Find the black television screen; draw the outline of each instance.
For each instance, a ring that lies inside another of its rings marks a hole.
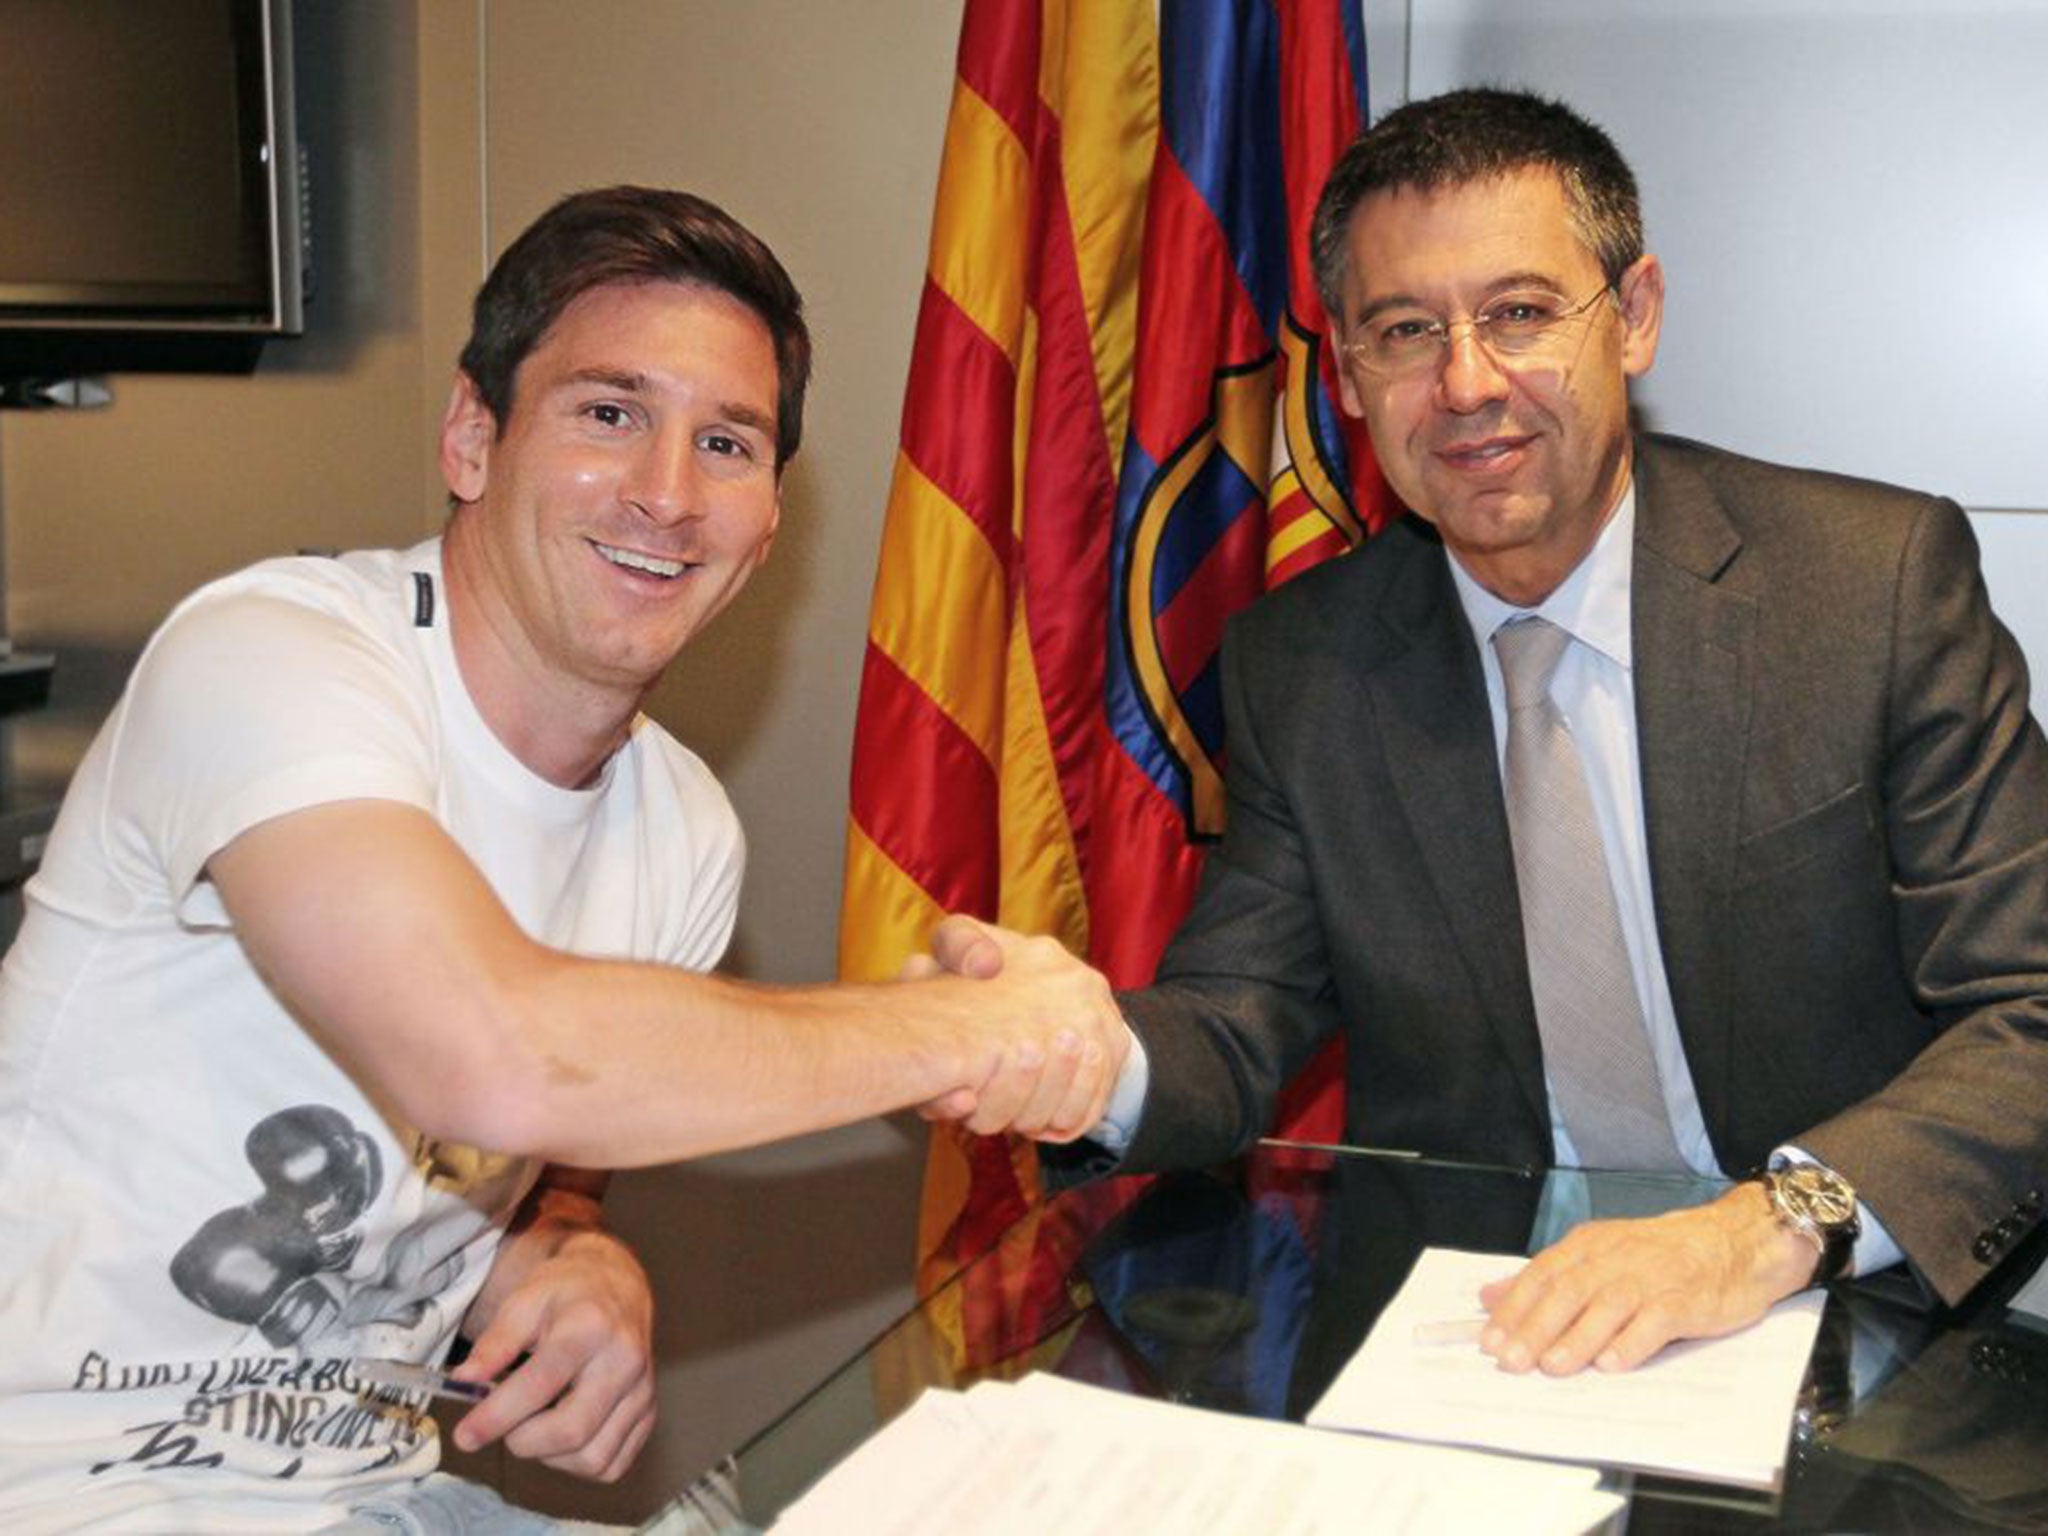
[[[154,368],[249,367],[264,338],[300,332],[302,295],[299,163],[293,130],[288,0],[0,0],[0,376]]]

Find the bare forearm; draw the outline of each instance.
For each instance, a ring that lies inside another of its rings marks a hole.
[[[977,1011],[994,1001],[974,995],[975,983],[950,981],[856,987],[770,988],[651,966],[596,963],[559,956],[475,1038],[493,1060],[476,1064],[490,1086],[484,1093],[464,1092],[462,1071],[420,1086],[417,1117],[442,1121],[439,1133],[556,1161],[604,1167],[638,1166],[696,1156],[813,1131],[916,1105],[958,1088],[979,1086]]]
[[[1001,977],[842,987],[768,988],[660,965],[578,958],[537,944],[517,928],[468,858],[423,811],[379,802],[346,802],[295,813],[250,830],[216,854],[209,867],[251,960],[307,1027],[428,1134],[568,1164],[615,1168],[674,1160],[837,1125],[971,1090],[978,1098],[976,1130],[1044,1121],[1076,1135],[1100,1109],[1128,1039],[1105,982],[1049,941],[1009,937]]]

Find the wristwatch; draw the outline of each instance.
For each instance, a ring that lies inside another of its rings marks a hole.
[[[1846,1273],[1861,1227],[1855,1191],[1846,1178],[1818,1164],[1792,1164],[1757,1174],[1780,1226],[1809,1238],[1819,1249],[1819,1260],[1810,1283],[1822,1285]]]

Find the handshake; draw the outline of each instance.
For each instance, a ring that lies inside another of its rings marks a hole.
[[[939,1030],[947,1048],[963,1053],[943,1073],[959,1085],[917,1105],[925,1119],[958,1122],[979,1135],[1008,1132],[1044,1141],[1069,1142],[1086,1134],[1102,1120],[1133,1040],[1105,978],[1050,938],[1025,936],[957,914],[944,920],[933,933],[930,953],[911,957],[898,979],[920,984],[921,1003],[914,1016]]]

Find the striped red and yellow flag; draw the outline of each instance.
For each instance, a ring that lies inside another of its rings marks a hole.
[[[1359,540],[1392,511],[1363,435],[1335,409],[1331,354],[1307,259],[1306,228],[1327,169],[1364,121],[1364,48],[1356,0],[967,0],[923,296],[871,617],[854,756],[840,967],[849,979],[890,976],[949,910],[1055,935],[1124,986],[1147,981],[1220,826],[1222,735],[1216,655],[1225,618],[1264,589]],[[1038,1185],[1029,1144],[935,1130],[919,1242],[927,1283],[988,1246],[1027,1209]]]

